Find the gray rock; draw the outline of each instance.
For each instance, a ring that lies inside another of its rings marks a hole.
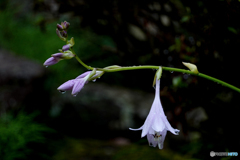
[[[2,83],[11,79],[14,79],[19,80],[17,79],[25,80],[29,80],[37,77],[41,77],[44,73],[44,68],[42,65],[38,64],[37,63],[22,57],[14,55],[14,54],[6,50],[0,49],[0,83]]]
[[[25,58],[18,56],[17,56],[10,52],[6,50],[0,49],[0,115],[5,113],[8,112],[6,111],[11,109],[20,107],[25,99],[29,94],[33,93],[34,87],[36,80],[40,78],[44,75],[44,68],[43,66]],[[43,84],[38,84],[36,85],[40,86]],[[31,102],[35,99],[30,99]]]
[[[198,108],[194,108],[193,110],[186,112],[186,119],[189,125],[190,125],[197,128],[200,127],[200,123],[208,119],[208,117],[203,107],[196,107]]]
[[[126,129],[130,127],[141,127],[136,125],[134,119],[136,116],[143,120],[142,122],[143,124],[150,110],[152,103],[154,99],[154,89],[152,94],[147,93],[140,91],[125,88],[103,84],[97,82],[92,84],[91,82],[87,84],[75,98],[68,91],[63,95],[59,93],[58,96],[53,98],[53,102],[54,106],[52,108],[50,112],[52,116],[58,116],[62,111],[65,107],[74,106],[74,110],[80,114],[80,116],[84,116],[83,112],[85,112],[85,115],[88,114],[91,116],[106,122],[109,128],[116,129]],[[59,99],[59,95],[62,97]],[[93,121],[90,118],[89,121]],[[95,122],[91,122],[92,124]]]

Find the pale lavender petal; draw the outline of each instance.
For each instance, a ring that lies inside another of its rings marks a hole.
[[[155,94],[155,96],[159,97],[160,93],[160,79],[158,80],[156,80]]]
[[[159,98],[157,102],[158,104],[159,102],[158,106],[158,110],[161,114],[165,116],[165,115],[161,102]]]
[[[160,79],[158,80],[156,80],[156,85],[155,94],[155,98],[153,104],[155,104],[155,107],[156,105],[158,109],[160,109],[161,114],[164,114],[165,116],[163,109],[160,99],[160,91],[159,93],[160,89]]]
[[[62,58],[63,54],[64,53],[54,53],[56,54],[52,54],[51,56],[57,58]]]
[[[59,62],[59,59],[53,58],[55,57],[51,57],[49,58],[45,61],[43,65],[46,66],[54,65],[55,64]]]
[[[147,118],[144,123],[141,136],[142,137],[146,136],[146,135],[149,131],[152,125],[153,119],[154,121],[154,115],[156,114],[151,114],[151,110]]]
[[[179,133],[176,133],[180,131],[175,129],[170,125],[170,124],[167,119],[164,113],[161,103],[159,96],[159,89],[157,89],[158,88],[160,88],[160,80],[157,80],[156,83],[156,89],[155,99],[154,101],[158,107],[157,106],[157,111],[160,111],[160,113],[156,113],[161,115],[162,122],[163,121],[166,126],[167,130],[168,130],[174,134],[175,134],[175,135]]]
[[[81,90],[85,84],[85,83],[87,80],[88,79],[81,78],[80,79],[76,79],[75,83],[72,90],[72,95],[77,95]]]
[[[150,134],[154,135],[155,133],[155,132],[151,127],[148,132],[148,134]]]
[[[178,129],[174,129],[170,124],[166,117],[167,116],[163,116],[161,117],[165,124],[167,129],[168,130],[172,133],[176,135],[178,135],[179,130]]]
[[[75,80],[70,80],[64,83],[56,89],[58,89],[58,90],[62,91],[71,90],[73,87],[75,83]]]
[[[161,137],[160,138],[160,142],[158,144],[159,149],[163,149],[163,146],[164,142],[167,132],[167,131],[165,128],[161,133],[160,131]]]
[[[164,121],[161,119],[161,115],[159,114],[158,113],[155,117],[155,119],[153,121],[152,127],[154,131],[159,132],[163,131],[165,127]]]
[[[151,127],[155,117],[156,113],[156,109],[154,105],[154,101],[152,105],[152,106],[148,115],[145,121],[143,126],[141,127],[143,127],[141,137],[147,136],[146,135],[152,127]]]
[[[163,130],[165,127],[164,121],[160,118],[163,116],[164,116],[166,115],[162,115],[165,113],[161,113],[161,108],[160,110],[161,105],[160,104],[159,97],[156,97],[154,101],[150,112],[154,112],[155,116],[154,117],[154,121],[153,119],[152,126],[153,130],[155,130],[157,132],[163,131]],[[157,91],[157,88],[156,89]]]
[[[157,98],[155,94],[155,98],[149,113],[146,120],[145,120],[142,133],[142,137],[144,137],[148,132],[149,134],[149,130],[153,127],[152,126],[155,122],[155,125],[157,125],[157,123],[161,123],[162,120],[159,120],[159,117],[157,117],[157,120],[155,120],[157,115],[158,116],[160,116],[161,112],[160,114],[159,106],[160,100],[159,102],[159,97]],[[158,125],[158,126],[154,126],[155,129],[162,130],[161,126]],[[156,89],[157,91],[157,87],[160,88],[157,85]]]
[[[155,137],[151,134],[147,134],[147,138],[149,143],[149,147],[150,146],[156,147],[158,143],[154,138]]]
[[[129,129],[135,131],[140,130],[144,127],[142,125],[140,128],[136,129],[129,128]]]
[[[92,71],[89,71],[85,72],[77,77],[75,78],[78,79],[83,78],[90,74]]]

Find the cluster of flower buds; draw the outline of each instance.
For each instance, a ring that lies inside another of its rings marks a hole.
[[[61,24],[57,24],[56,33],[61,40],[66,41],[67,39],[67,35],[68,37],[67,32],[68,27],[69,29],[70,23],[65,21],[60,23],[62,24],[60,25]]]
[[[56,30],[58,37],[62,40],[67,42],[68,43],[61,48],[63,49],[59,49],[59,53],[52,54],[51,57],[46,60],[43,65],[47,67],[51,65],[53,65],[57,63],[61,60],[66,59],[70,59],[74,57],[76,55],[69,49],[74,46],[75,42],[73,37],[69,40],[67,41],[67,30],[69,27],[70,23],[65,21],[60,23],[62,24],[57,24],[57,28]]]
[[[69,40],[67,40],[67,30],[69,27],[70,23],[69,23],[65,21],[60,23],[62,24],[57,24],[57,27],[56,32],[58,36],[61,40],[66,41],[66,45],[63,46],[62,49],[59,49],[59,53],[52,54],[51,57],[46,60],[43,65],[47,67],[51,65],[53,65],[59,62],[61,60],[74,58],[72,57],[77,56],[73,53],[71,48],[74,46],[75,42],[73,37]],[[91,70],[93,71],[88,71],[80,75],[74,79],[68,81],[64,83],[60,86],[58,88],[59,91],[63,93],[68,90],[72,90],[72,95],[75,96],[77,95],[84,86],[86,84],[90,81],[96,81],[96,79],[101,77],[104,73],[103,71],[98,71],[95,69]],[[120,66],[110,66],[110,68],[117,68]]]

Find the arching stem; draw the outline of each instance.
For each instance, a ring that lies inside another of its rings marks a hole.
[[[172,72],[179,72],[193,75],[201,77],[212,81],[227,87],[240,93],[240,89],[230,84],[213,77],[209,76],[205,74],[201,73],[196,74],[189,70],[174,68],[170,67],[166,67],[162,66],[162,70],[164,70]],[[159,66],[148,65],[138,66],[120,67],[111,69],[101,68],[96,68],[99,71],[110,72],[114,72],[130,70],[148,69],[159,69]],[[87,69],[92,70],[94,69],[94,67],[91,67],[85,64],[75,53],[72,48],[71,52],[72,51],[76,56],[75,57],[77,61]]]

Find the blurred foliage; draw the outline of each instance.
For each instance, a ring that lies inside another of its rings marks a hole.
[[[41,153],[42,149],[37,148],[40,147],[44,147],[40,144],[46,144],[47,140],[44,134],[51,132],[53,132],[53,130],[42,124],[37,123],[33,121],[33,120],[36,115],[36,114],[27,115],[23,113],[20,112],[15,116],[11,114],[2,115],[0,118],[0,159],[3,160],[14,160],[27,159],[27,158],[32,156],[33,152],[34,152],[34,156],[39,156],[39,158],[47,158],[47,156],[45,152]]]
[[[0,34],[0,46],[10,50],[19,55],[21,55],[42,63],[53,54],[58,52],[58,49],[61,49],[65,42],[61,41],[57,36],[55,32],[56,26],[61,21],[53,21],[45,23],[44,18],[41,14],[35,14],[29,15],[28,12],[23,15],[19,16],[23,9],[21,4],[17,5],[10,4],[5,8],[1,6],[2,10],[0,10],[0,21],[4,22],[4,26],[1,22],[0,29],[2,34]],[[80,57],[90,65],[94,65],[99,67],[103,67],[107,64],[111,65],[111,61],[117,60],[117,56],[108,56],[107,51],[102,50],[102,47],[109,48],[114,48],[115,44],[109,36],[101,35],[94,34],[91,30],[82,30],[75,27],[78,23],[73,20],[71,24],[71,28],[69,30],[69,38],[73,34],[76,42],[74,49]],[[75,59],[67,61],[62,61],[57,64],[49,67],[51,74],[48,79],[46,83],[47,87],[54,86],[55,89],[60,83],[62,83],[70,78],[74,78],[87,69],[81,67]],[[98,61],[101,57],[102,61]],[[71,61],[71,65],[69,65],[69,61]],[[14,10],[13,9],[14,7],[18,7]],[[43,23],[43,27],[40,25]]]
[[[170,159],[179,160],[183,160],[187,159],[192,160],[196,160],[193,158],[191,158],[191,154],[188,154],[182,155],[176,152],[174,152],[170,150],[164,149],[164,152],[156,148],[150,147],[146,144],[142,145],[136,144],[132,144],[118,145],[113,141],[115,140],[109,141],[104,141],[92,139],[88,139],[82,140],[70,138],[65,138],[64,141],[65,141],[65,145],[53,156],[53,160],[69,160],[67,159],[75,160],[79,160],[79,156],[80,157],[82,157],[80,159],[102,159],[109,160],[107,159],[118,160],[128,159],[137,160],[146,160],[144,159],[153,160],[157,159],[166,160]],[[195,147],[195,151],[197,150]]]

